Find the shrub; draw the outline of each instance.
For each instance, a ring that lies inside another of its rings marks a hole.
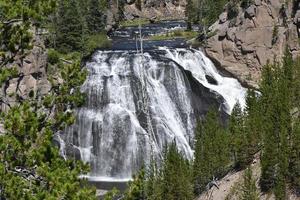
[[[86,55],[87,55],[93,52],[95,49],[100,48],[107,48],[111,47],[111,43],[108,39],[106,34],[104,33],[100,33],[98,34],[92,35],[88,37],[86,42],[85,43],[85,51],[84,51]]]
[[[51,64],[53,65],[58,63],[59,61],[60,56],[58,52],[57,51],[53,49],[49,49],[48,52],[48,57],[47,61]]]

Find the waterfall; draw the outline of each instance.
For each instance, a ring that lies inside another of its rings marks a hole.
[[[81,90],[87,97],[85,106],[78,109],[76,113],[77,117],[75,124],[68,128],[61,136],[61,147],[66,156],[73,156],[91,165],[91,171],[89,177],[100,180],[109,179],[130,179],[139,168],[150,161],[151,157],[160,158],[166,145],[175,140],[179,149],[190,160],[193,156],[193,147],[194,131],[197,119],[203,117],[208,111],[210,106],[216,106],[224,116],[228,115],[237,101],[244,105],[246,90],[235,79],[221,76],[212,63],[201,51],[192,49],[176,49],[160,48],[160,49],[139,54],[132,51],[98,51],[86,65],[89,75]]]

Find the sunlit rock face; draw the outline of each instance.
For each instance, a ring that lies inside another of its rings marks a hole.
[[[223,77],[219,74],[210,60],[203,55],[201,51],[190,49],[175,49],[161,48],[141,54],[131,51],[97,51],[86,65],[89,75],[82,88],[87,97],[85,106],[77,110],[77,122],[60,135],[61,151],[64,156],[75,157],[91,164],[90,177],[97,179],[111,178],[116,179],[129,179],[144,164],[149,162],[151,158],[161,158],[165,146],[175,140],[177,145],[186,157],[191,159],[193,155],[194,132],[197,120],[203,117],[212,106],[217,107],[223,119],[230,113],[234,105],[238,100],[243,106],[244,102],[245,90],[235,79]]]

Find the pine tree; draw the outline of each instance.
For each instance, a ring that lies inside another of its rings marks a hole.
[[[146,199],[145,186],[146,178],[145,174],[145,170],[143,167],[136,176],[133,176],[133,181],[129,183],[128,188],[124,196],[125,196],[124,200],[144,200]]]
[[[149,166],[146,171],[146,181],[145,188],[148,200],[162,200],[162,186],[161,188],[162,182],[162,175],[161,171],[158,167],[157,162],[154,160],[152,158]]]
[[[107,6],[107,1],[101,0],[91,0],[89,1],[87,17],[86,18],[88,30],[90,34],[94,34],[102,32],[104,30],[105,22],[105,17],[104,12],[106,11],[108,4]]]
[[[290,85],[289,90],[293,91],[289,94],[292,94],[291,103],[291,112],[293,116],[292,129],[291,133],[289,137],[289,159],[288,176],[293,188],[294,188],[297,194],[300,194],[300,130],[299,117],[296,111],[298,111],[299,113],[300,103],[299,105],[300,99],[300,83],[299,79],[300,73],[300,59],[298,58],[292,62],[292,73],[285,72],[287,73],[284,74],[291,74],[288,76],[290,80],[292,76],[292,81],[290,81]],[[289,64],[289,69],[291,69],[290,63],[292,59],[290,54],[289,53],[286,57],[287,61],[284,61]],[[285,71],[290,71],[286,69]]]
[[[215,177],[222,177],[226,172],[228,168],[230,161],[229,139],[229,135],[221,125],[216,110],[212,109],[208,113],[203,123],[199,123],[195,133],[196,137],[195,150],[195,156],[193,168],[194,186],[194,190],[196,195],[205,190],[207,184]]]
[[[80,51],[82,48],[84,33],[84,20],[79,9],[78,2],[79,1],[73,0],[59,0],[58,9],[57,23],[56,28],[57,28],[56,33],[56,41],[57,49],[64,53],[74,51]]]
[[[48,16],[55,8],[55,0],[43,0],[39,1],[35,0],[27,0],[29,1],[17,0],[12,1],[10,0],[2,0],[0,4],[0,61],[1,59],[0,68],[1,68],[14,61],[14,57],[17,56],[22,57],[26,50],[30,50],[32,47],[31,43],[32,35],[32,24],[36,28],[42,23],[43,23]]]
[[[162,162],[159,170],[154,162],[152,162],[148,169],[141,169],[137,176],[135,176],[133,182],[130,183],[125,195],[125,200],[141,200],[145,199],[150,200],[193,200],[193,191],[191,179],[191,170],[189,162],[184,157],[179,151],[174,141],[166,149],[164,156],[164,160]]]
[[[277,138],[274,132],[274,128],[273,124],[274,120],[274,108],[275,110],[274,103],[275,99],[273,98],[276,94],[275,85],[274,69],[270,64],[264,67],[262,74],[261,92],[260,102],[261,104],[261,111],[260,115],[264,125],[262,130],[263,134],[263,146],[261,156],[261,162],[262,172],[260,180],[261,189],[265,192],[270,190],[270,189],[274,188],[276,180],[277,174],[278,161],[277,157],[278,153],[277,142]]]
[[[258,99],[257,95],[255,91],[251,89],[249,89],[247,93],[246,99],[245,118],[245,125],[246,129],[245,130],[247,147],[246,145],[247,151],[247,153],[248,161],[252,161],[254,154],[258,152],[260,148],[262,135],[261,136],[262,129],[261,131],[262,123],[261,115],[260,110],[261,110],[260,106],[260,103],[258,103]]]
[[[5,135],[0,137],[0,185],[1,189],[0,198],[9,199],[63,199],[79,199],[83,198],[88,199],[96,199],[95,190],[88,187],[85,181],[78,178],[79,174],[87,172],[88,167],[77,161],[69,160],[65,161],[59,154],[59,151],[52,142],[53,132],[51,127],[53,124],[47,120],[47,115],[33,108],[37,107],[25,102],[20,105],[12,108],[5,115]]]
[[[289,172],[289,176],[292,184],[295,189],[296,193],[300,194],[300,123],[298,118],[297,121],[294,125],[293,129],[293,133],[291,139],[291,151],[290,155]]]
[[[292,93],[293,89],[293,74],[294,66],[292,58],[290,54],[286,53],[284,57],[282,65],[275,63],[272,67],[266,66],[263,75],[263,79],[261,88],[262,92],[261,102],[263,106],[262,109],[262,116],[264,126],[262,130],[263,134],[263,145],[261,161],[262,165],[261,187],[264,192],[273,189],[276,197],[276,199],[286,199],[286,184],[288,177],[288,169],[291,149],[292,127],[292,120],[291,111],[293,107],[293,103],[292,101],[293,97]]]
[[[241,192],[240,200],[259,200],[259,194],[256,185],[256,181],[253,177],[252,171],[251,167],[249,167],[245,170],[243,178],[243,184],[241,189],[242,193]]]
[[[84,174],[88,172],[88,167],[79,161],[71,160],[64,160],[59,153],[58,149],[53,143],[53,135],[74,122],[74,116],[69,112],[65,112],[67,108],[73,108],[82,105],[84,99],[80,91],[80,85],[82,85],[86,76],[86,72],[82,70],[79,63],[74,61],[74,64],[63,66],[60,72],[60,76],[64,80],[64,84],[62,84],[58,88],[52,81],[49,73],[49,79],[54,89],[40,101],[32,98],[27,101],[20,102],[20,104],[13,107],[6,113],[1,113],[1,123],[4,123],[5,133],[0,138],[0,199],[92,199],[96,199],[95,190],[87,185],[86,181],[78,178],[80,174]],[[48,115],[54,114],[53,118]],[[6,73],[2,70],[1,73]]]
[[[199,194],[203,191],[205,190],[205,186],[209,181],[211,177],[208,160],[209,156],[208,147],[208,136],[205,134],[204,129],[202,122],[198,122],[198,124],[195,133],[195,150],[193,168],[194,190],[195,194]]]
[[[161,171],[162,175],[162,199],[169,200],[182,200],[180,199],[193,200],[193,189],[191,181],[190,165],[188,160],[185,159],[183,155],[179,151],[175,142],[174,142],[167,148],[163,163]]]
[[[300,82],[300,78],[299,80],[300,74],[300,58],[296,58],[294,62],[294,68],[293,81],[291,86],[293,89],[293,93],[292,91],[293,97],[292,101],[293,103],[293,108],[300,108],[300,86],[299,88]]]
[[[250,157],[249,152],[249,143],[247,142],[247,138],[244,125],[244,116],[243,112],[239,103],[237,103],[234,108],[231,114],[229,124],[230,141],[231,141],[230,145],[231,149],[231,154],[233,155],[233,159],[235,168],[240,169],[241,169],[245,168],[247,164],[248,164],[250,159],[248,158]]]

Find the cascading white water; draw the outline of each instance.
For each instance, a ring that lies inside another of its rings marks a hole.
[[[208,88],[220,94],[226,101],[227,111],[229,115],[237,102],[242,106],[240,107],[245,107],[245,103],[246,89],[242,87],[240,83],[234,78],[222,77],[217,70],[211,60],[204,55],[200,50],[195,50],[192,54],[190,50],[183,49],[179,49],[173,50],[162,47],[160,49],[164,50],[167,52],[166,56],[180,64],[183,68],[191,72],[196,79],[203,85]],[[209,83],[205,76],[208,75],[214,79],[218,84],[213,84]]]
[[[62,137],[64,142],[61,146],[63,152],[68,156],[73,156],[91,164],[91,171],[89,176],[95,179],[130,179],[135,172],[145,163],[149,162],[151,157],[160,158],[166,145],[175,140],[179,149],[190,159],[193,155],[192,145],[197,118],[202,117],[206,113],[210,106],[218,106],[220,111],[230,113],[234,105],[238,100],[243,106],[246,91],[235,79],[222,77],[217,71],[211,62],[198,50],[162,48],[158,51],[150,52],[142,55],[127,51],[100,51],[95,54],[92,60],[86,65],[89,75],[81,90],[88,95],[86,105],[78,110],[76,123],[67,129]],[[207,80],[207,76],[211,77],[217,83],[211,83]]]

